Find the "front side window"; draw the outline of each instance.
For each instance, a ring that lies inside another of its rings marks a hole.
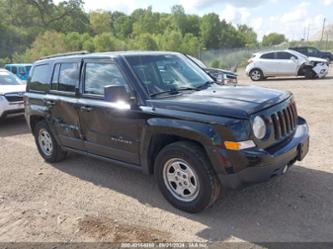
[[[171,91],[179,91],[185,88],[197,88],[204,85],[212,80],[201,68],[185,56],[173,54],[167,54],[165,55],[138,55],[126,56],[127,60],[137,76],[148,92],[152,96],[161,93]]]
[[[64,64],[60,64],[59,74],[58,81],[58,91],[73,92],[75,92],[76,85],[78,84],[79,80],[79,64],[77,63],[62,63]]]
[[[286,60],[288,60],[292,58],[293,56],[292,54],[285,52],[278,52],[277,55],[277,59]]]
[[[109,86],[125,86],[126,84],[124,79],[119,69],[115,64],[107,63],[92,63],[88,62],[90,63],[86,63],[85,70],[85,78],[84,93],[89,94],[104,95],[104,87]]]

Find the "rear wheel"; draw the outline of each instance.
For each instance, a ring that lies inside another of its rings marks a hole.
[[[254,69],[250,71],[249,75],[252,81],[258,81],[263,79],[264,77],[263,72],[259,69]]]
[[[36,124],[36,125],[34,129],[34,133],[35,139],[40,155],[48,162],[52,163],[62,161],[66,156],[66,152],[61,149],[61,148],[56,141],[51,132],[46,122],[45,121],[41,121]]]
[[[208,159],[200,146],[190,142],[176,142],[165,147],[158,155],[155,162],[155,173],[158,183],[160,189],[165,198],[175,207],[182,210],[193,213],[198,212],[214,204],[220,193],[220,184],[210,164]]]

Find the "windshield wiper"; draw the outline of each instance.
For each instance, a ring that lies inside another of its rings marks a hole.
[[[196,91],[200,90],[198,88],[184,87],[182,88],[172,88],[168,90],[159,92],[157,93],[151,94],[150,97],[154,97],[162,94],[168,94],[166,93],[173,94],[177,94],[183,91]]]
[[[206,89],[207,88],[211,86],[211,85],[215,83],[214,81],[208,81],[206,82],[202,85],[196,88],[198,90]]]

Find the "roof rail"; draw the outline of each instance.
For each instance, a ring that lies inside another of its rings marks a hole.
[[[79,55],[87,54],[90,52],[86,51],[76,51],[72,52],[62,53],[52,55],[44,56],[40,58],[40,60],[44,59],[48,59],[53,58],[66,56]]]

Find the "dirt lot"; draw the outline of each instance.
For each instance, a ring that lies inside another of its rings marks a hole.
[[[209,240],[238,241],[328,241],[333,241],[333,133],[332,129],[333,119],[333,74],[324,80],[289,79],[269,80],[257,84],[267,87],[290,90],[295,93],[299,113],[308,120],[311,136],[311,150],[305,160],[296,164],[285,176],[276,178],[269,182],[249,187],[239,191],[225,191],[214,207],[200,214],[188,214],[175,209],[166,202],[161,195],[153,178],[139,173],[81,156],[73,155],[66,161],[58,164],[50,165],[44,162],[37,152],[32,136],[27,130],[24,119],[8,120],[0,124],[0,241],[179,241],[204,241]],[[240,83],[250,82],[246,77],[240,76]]]

